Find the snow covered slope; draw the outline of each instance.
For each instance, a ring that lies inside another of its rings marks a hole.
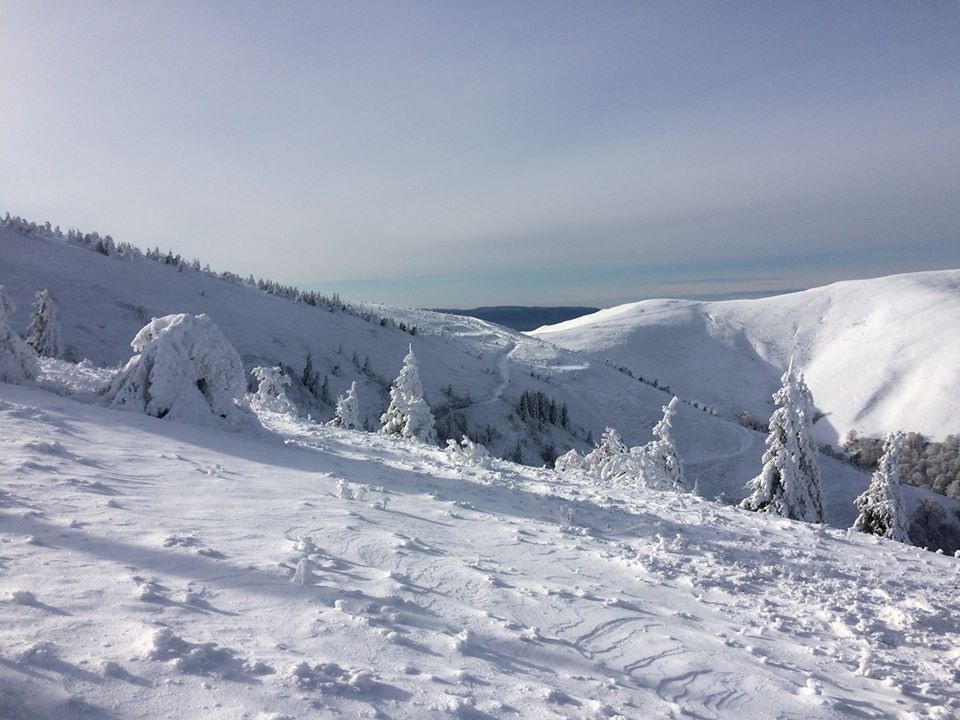
[[[419,361],[427,398],[441,423],[451,427],[453,436],[468,431],[500,456],[514,454],[518,441],[524,462],[541,464],[550,444],[558,453],[575,446],[586,449],[588,431],[598,438],[606,424],[618,424],[631,442],[645,442],[667,397],[611,369],[511,330],[476,319],[431,312],[375,307],[371,310],[417,326],[416,336],[348,313],[330,311],[266,294],[248,286],[229,283],[201,272],[184,271],[142,258],[120,260],[42,237],[31,237],[0,226],[0,280],[19,307],[12,319],[15,329],[26,328],[34,292],[47,287],[58,304],[64,340],[76,360],[85,357],[98,364],[117,365],[131,357],[130,341],[149,319],[175,313],[208,314],[240,353],[246,366],[283,364],[297,374],[312,352],[317,371],[328,379],[331,401],[357,380],[361,413],[374,429],[387,401],[386,391],[411,343]],[[519,421],[513,411],[523,391],[540,392],[568,407],[572,426],[566,429],[547,424],[535,427]],[[724,454],[741,443],[738,429],[693,411],[689,412],[690,437],[708,437],[699,454]],[[303,408],[318,417],[332,417],[333,405]]]
[[[262,435],[225,433],[82,404],[35,389],[0,384],[0,716],[8,720],[64,719],[387,717],[396,719],[469,718],[953,718],[960,714],[960,623],[954,609],[959,560],[887,541],[761,516],[685,495],[595,485],[500,461],[487,468],[458,466],[438,449],[271,416]]]
[[[148,319],[176,312],[207,313],[240,353],[248,370],[255,365],[285,364],[296,375],[312,352],[317,370],[328,378],[332,400],[357,380],[361,415],[376,429],[387,400],[387,389],[411,343],[416,354],[427,397],[441,425],[453,430],[453,436],[467,431],[500,457],[519,456],[524,462],[541,465],[551,449],[558,454],[572,447],[587,451],[606,425],[616,426],[629,444],[644,444],[670,396],[616,370],[593,357],[474,318],[410,309],[370,305],[367,310],[419,329],[415,335],[349,314],[296,303],[202,273],[178,269],[142,258],[121,260],[43,237],[31,237],[0,226],[0,281],[18,304],[13,326],[26,328],[33,294],[47,287],[58,304],[64,340],[76,357],[87,357],[100,364],[118,364],[131,356],[130,341]],[[689,479],[698,481],[702,494],[735,503],[744,496],[744,484],[759,471],[765,436],[682,404],[674,432]],[[855,517],[853,501],[868,485],[868,475],[825,456],[822,461],[828,523],[847,528]],[[522,392],[538,392],[569,408],[569,428],[533,420],[523,421],[514,412]],[[332,404],[302,407],[321,420],[333,416]]]
[[[731,414],[745,409],[764,421],[770,414],[770,397],[791,357],[803,368],[817,406],[828,415],[818,426],[823,439],[832,440],[852,428],[869,435],[901,428],[924,433],[937,439],[960,429],[960,270],[905,274],[836,284],[771,298],[717,302],[650,300],[621,306],[532,332],[535,337],[628,366],[632,371],[667,384],[684,399],[696,400]]]

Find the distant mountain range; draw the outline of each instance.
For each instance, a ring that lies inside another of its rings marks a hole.
[[[493,306],[468,309],[433,309],[438,312],[472,317],[499,324],[505,327],[519,331],[526,331],[533,330],[542,326],[559,323],[597,312],[599,308],[575,306],[545,307],[526,306]]]

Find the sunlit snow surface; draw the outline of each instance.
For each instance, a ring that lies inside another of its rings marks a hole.
[[[459,466],[439,449],[267,415],[262,434],[223,432],[85,405],[44,391],[0,384],[0,718],[37,718],[633,718],[952,718],[960,714],[960,620],[955,613],[960,561],[887,541],[753,514],[690,496],[608,487],[496,460],[483,467]]]
[[[826,414],[817,427],[820,439],[834,443],[849,429],[876,436],[899,429],[923,433],[937,439],[960,432],[960,369],[956,360],[960,350],[960,269],[914,273],[844,282],[771,298],[717,302],[674,300],[648,300],[612,308],[532,332],[534,336],[595,357],[608,358],[669,386],[684,399],[700,401],[726,415],[745,409],[764,421],[770,415],[769,398],[791,360],[803,370],[818,407]]]

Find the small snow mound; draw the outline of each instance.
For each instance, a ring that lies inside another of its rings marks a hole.
[[[145,657],[150,660],[161,661],[172,661],[175,668],[182,673],[205,675],[211,674],[226,677],[246,673],[245,664],[237,658],[233,650],[221,647],[214,642],[200,643],[191,643],[178,636],[168,627],[160,627],[152,633]]]
[[[306,662],[301,662],[291,668],[288,673],[289,679],[299,688],[305,690],[320,690],[330,694],[359,692],[370,688],[375,682],[373,673],[364,670],[344,668],[335,663],[321,663],[311,666]]]
[[[312,538],[311,536],[300,536],[294,544],[295,551],[308,555],[311,554],[319,553],[320,549]]]
[[[10,601],[15,604],[32,606],[38,603],[36,596],[32,592],[24,590],[18,590],[11,593]]]
[[[40,667],[50,667],[59,663],[59,656],[57,648],[54,644],[46,641],[37,641],[26,646],[16,653],[15,657],[17,661],[30,665]]]
[[[128,672],[118,663],[112,660],[104,660],[99,663],[98,668],[99,672],[103,677],[116,679],[128,677]]]

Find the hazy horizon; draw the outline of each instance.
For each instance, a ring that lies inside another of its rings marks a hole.
[[[960,266],[960,5],[950,2],[907,4],[707,3],[406,3],[88,2],[0,0],[6,54],[0,72],[5,102],[0,118],[0,211],[104,233],[142,247],[158,246],[230,270],[351,297],[419,307],[473,307],[481,305],[610,305],[655,296],[705,297],[766,294],[857,277]]]

